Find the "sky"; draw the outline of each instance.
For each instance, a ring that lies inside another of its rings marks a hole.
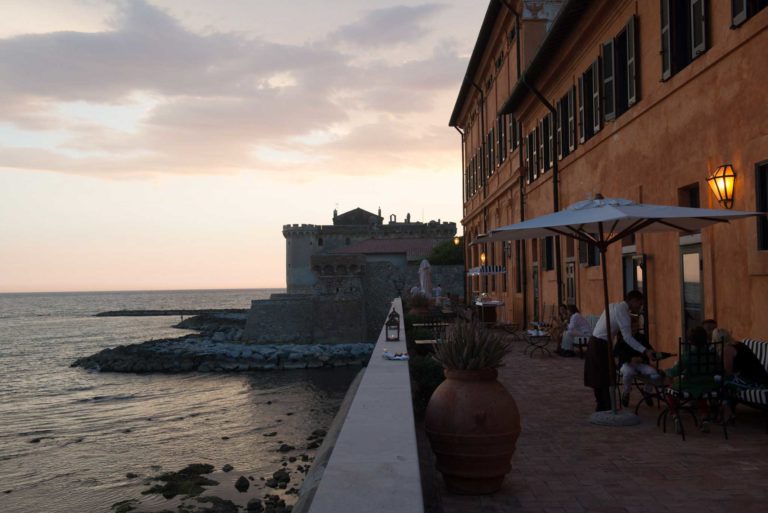
[[[461,227],[461,136],[447,124],[488,3],[480,0],[216,0],[0,0],[0,211],[0,292],[285,287],[285,244],[281,225],[295,223],[330,224],[334,208],[341,213],[358,207],[401,219],[454,221]]]

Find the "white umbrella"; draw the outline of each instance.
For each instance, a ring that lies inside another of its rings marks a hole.
[[[535,239],[555,235],[563,235],[592,244],[601,251],[604,300],[609,344],[611,340],[606,258],[606,250],[609,245],[637,232],[654,232],[674,230],[682,232],[691,232],[716,223],[726,223],[731,220],[765,214],[754,212],[694,208],[646,204],[638,204],[626,199],[616,198],[604,198],[600,194],[596,198],[575,203],[564,210],[522,222],[494,229],[488,235],[478,238],[477,242]],[[609,376],[612,381],[615,375],[613,358],[609,350]]]
[[[420,262],[419,270],[419,274],[420,286],[424,295],[429,298],[431,297],[432,287],[431,268],[428,260],[424,259]]]

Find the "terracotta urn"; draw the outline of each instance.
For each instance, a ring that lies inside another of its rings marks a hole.
[[[462,370],[444,369],[446,379],[434,392],[427,407],[425,419],[425,428],[437,461],[437,470],[441,472],[449,491],[461,494],[487,494],[495,492],[501,487],[504,477],[511,469],[511,461],[520,431],[520,418],[515,400],[497,379],[498,374],[495,368],[475,370]]]

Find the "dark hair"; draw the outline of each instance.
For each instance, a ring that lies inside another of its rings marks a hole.
[[[711,319],[706,319],[702,321],[702,326],[706,324],[711,324],[715,326],[716,328],[717,324],[717,323],[715,319],[709,318]]]
[[[567,306],[569,313],[572,315],[580,312],[578,308],[575,304],[571,304]]]
[[[699,326],[695,326],[688,331],[687,337],[689,342],[696,346],[702,346],[706,345],[708,341],[707,332],[703,327]]]
[[[644,297],[643,293],[637,290],[632,290],[627,293],[625,297],[625,301],[638,300],[643,301]]]

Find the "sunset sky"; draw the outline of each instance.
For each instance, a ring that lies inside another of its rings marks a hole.
[[[283,223],[330,224],[333,208],[343,212],[357,207],[418,220],[461,220],[460,137],[447,123],[488,2],[477,0],[414,1],[404,0],[158,0],[112,1],[90,0],[0,0],[0,291],[47,291],[283,287],[285,283]]]

